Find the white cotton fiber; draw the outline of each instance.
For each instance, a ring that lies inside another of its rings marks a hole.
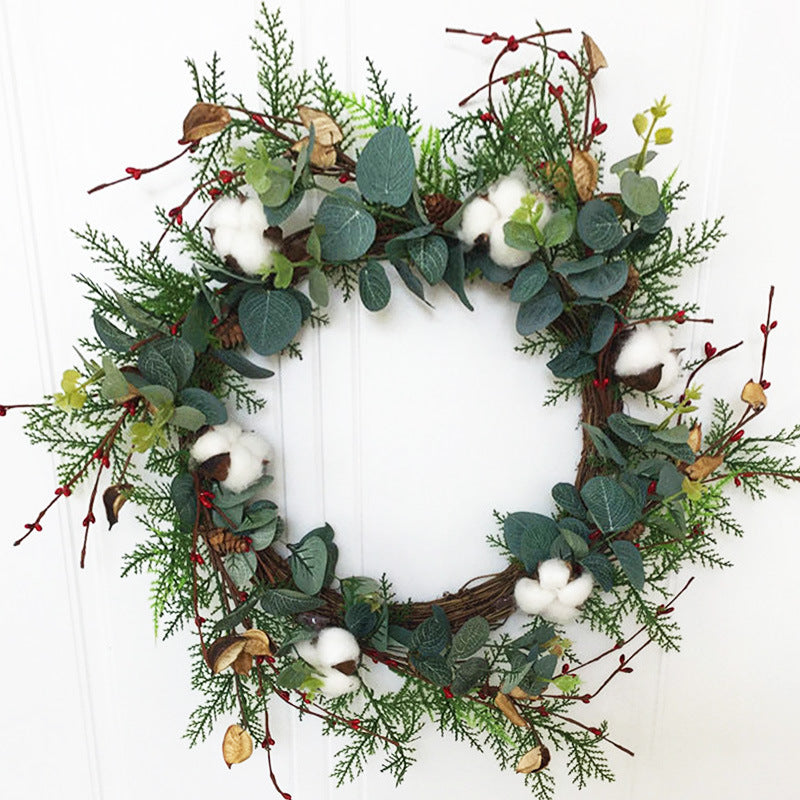
[[[323,670],[323,686],[318,690],[321,694],[332,698],[350,694],[358,690],[360,686],[360,680],[357,675],[345,675],[337,670]]]
[[[494,224],[499,219],[499,214],[497,210],[489,201],[482,197],[476,197],[465,206],[462,216],[459,237],[465,244],[471,247],[479,236],[484,235],[488,236]]]
[[[241,234],[237,227],[223,227],[221,226],[214,229],[213,242],[215,250],[223,257],[230,255],[235,248],[238,239]]]
[[[220,483],[226,490],[235,493],[242,492],[262,477],[263,473],[263,462],[254,456],[249,450],[235,441],[230,447],[230,466],[226,478]]]
[[[348,630],[337,627],[329,627],[322,630],[318,637],[316,646],[319,660],[322,665],[330,667],[348,661],[357,661],[360,655],[360,648],[356,639]]]
[[[206,226],[212,229],[232,227],[237,229],[239,225],[241,203],[238,198],[232,197],[224,197],[216,201],[206,217]]]
[[[236,261],[242,271],[249,275],[255,274],[264,266],[271,266],[272,260],[273,247],[269,240],[264,239],[262,234],[248,230],[239,233],[229,253]]]
[[[535,191],[534,196],[536,197],[537,203],[536,207],[541,208],[541,215],[535,224],[541,233],[545,226],[552,216],[553,214],[552,209],[545,196],[541,193]]]
[[[200,436],[192,446],[190,450],[190,455],[198,464],[202,464],[209,459],[215,456],[229,451],[230,443],[228,438],[213,427]]]
[[[660,322],[647,323],[647,327],[661,347],[662,351],[669,351],[673,348],[672,332],[668,324]]]
[[[268,225],[263,206],[259,200],[254,198],[248,198],[241,206],[239,213],[239,220],[238,224],[241,229],[252,229],[261,236]]]
[[[501,178],[488,188],[488,200],[497,210],[501,217],[508,218],[521,206],[523,197],[531,192],[527,183],[516,174],[512,174]]]
[[[555,592],[542,588],[539,582],[534,579],[523,577],[518,580],[515,586],[514,596],[518,608],[523,612],[529,614],[541,614],[555,598]]]
[[[323,664],[320,662],[317,649],[316,644],[314,639],[297,642],[293,645],[298,656],[314,668],[322,668]]]
[[[581,576],[570,582],[563,588],[558,591],[557,597],[560,602],[568,606],[577,607],[584,603],[591,593],[593,588],[594,582],[591,573],[586,570]]]
[[[665,347],[663,332],[659,330],[653,331],[649,325],[637,325],[626,338],[620,350],[614,366],[615,373],[622,377],[639,375],[664,362],[665,355],[670,352],[670,346]]]
[[[214,430],[219,434],[224,437],[229,445],[238,440],[242,432],[241,426],[237,423],[231,420],[229,420],[223,424],[214,426]]]
[[[552,591],[557,592],[566,586],[571,576],[571,570],[569,565],[564,561],[560,559],[550,559],[540,563],[538,567],[538,577],[540,585],[544,588]]]
[[[578,616],[580,612],[578,608],[565,604],[558,600],[554,600],[540,615],[545,619],[558,624],[567,624],[575,620]]]
[[[269,443],[264,440],[261,436],[254,432],[243,432],[238,440],[238,444],[250,451],[252,455],[260,460],[265,461],[271,460],[272,454],[272,449]]]
[[[499,219],[493,226],[490,232],[489,239],[489,254],[491,258],[497,265],[507,268],[513,268],[521,266],[530,260],[531,253],[513,248],[506,244],[504,232],[503,228],[508,219]]]

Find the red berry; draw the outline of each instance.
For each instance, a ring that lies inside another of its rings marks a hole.
[[[127,167],[125,171],[128,175],[132,176],[134,180],[139,180],[144,172],[140,169],[132,167]]]
[[[605,376],[602,380],[602,388],[605,389],[609,384],[609,378]]]
[[[351,719],[348,724],[354,730],[359,730],[361,723],[362,722],[358,719]]]
[[[509,51],[514,52],[519,48],[519,43],[513,35],[508,38],[506,46]]]
[[[553,96],[557,98],[561,98],[564,90],[562,85],[556,86],[550,85],[548,87],[548,92]]]
[[[490,112],[486,111],[480,115],[480,120],[486,122],[493,122],[495,119],[494,115]]]
[[[766,335],[767,331],[767,329],[766,325],[762,323],[760,326],[760,330],[762,333],[762,334]]]
[[[223,184],[228,184],[234,179],[234,175],[231,171],[227,170],[221,170],[218,175],[219,178]]]
[[[57,496],[61,496],[63,493],[63,487],[58,487],[57,489],[56,487],[55,494]]]
[[[559,59],[564,60],[569,59],[569,56],[567,52],[563,50],[559,51],[558,50],[557,56]]]
[[[239,602],[243,603],[247,600],[248,596],[247,592],[241,590],[238,594],[238,598]]]
[[[657,482],[658,481],[654,480],[649,483],[647,491],[648,495],[652,495],[656,493],[657,487]]]
[[[734,478],[734,482],[736,487],[741,487],[741,481],[739,477],[738,476]]]
[[[219,188],[215,187],[212,187],[209,191],[209,193],[212,199],[216,199],[218,197],[222,194],[222,192]]]
[[[777,319],[770,324],[770,330],[774,329],[777,325],[778,324]]]
[[[180,215],[181,211],[182,210],[180,206],[172,208],[168,212],[168,216],[171,218],[178,217],[176,216]]]
[[[170,330],[171,335],[176,336],[178,333],[179,328],[177,323],[175,323],[171,325]]]
[[[283,800],[292,800],[292,795],[286,792],[283,792],[282,795]]]
[[[674,321],[679,324],[684,324],[686,317],[686,310],[679,310],[674,316]]]
[[[219,319],[216,315],[212,317],[211,322],[212,325],[216,325],[219,324]]]
[[[565,674],[569,672],[569,665],[570,664],[566,663],[562,666],[562,674]]]
[[[104,455],[101,460],[102,467],[107,469],[110,465],[110,461],[108,456]]]
[[[493,35],[487,35],[483,37],[482,38],[481,42],[485,45],[489,44],[494,41],[494,39]]]
[[[42,525],[38,523],[34,524],[34,530],[36,530],[38,532],[42,531]]]
[[[339,183],[344,184],[350,181],[351,177],[348,173],[344,172],[340,174],[338,179]]]
[[[766,390],[767,389],[771,386],[771,382],[770,382],[766,380],[762,380],[761,383],[761,387]]]
[[[87,527],[92,524],[96,521],[94,514],[90,512],[84,519],[82,523],[83,526]]]
[[[546,707],[542,705],[537,708],[538,713],[542,716],[549,716],[549,711],[545,708]]]
[[[600,530],[595,530],[589,534],[589,538],[591,541],[595,541],[599,539],[600,538],[602,534]]]
[[[182,226],[183,219],[182,214],[178,213],[175,218],[174,220],[176,225],[180,226],[181,224]]]
[[[443,689],[444,696],[448,699],[451,699],[455,696],[449,686],[444,686]]]
[[[251,119],[257,124],[263,127],[267,127],[264,118],[260,115],[255,113],[251,115]]]
[[[588,727],[589,733],[590,732],[597,736],[601,736],[602,735],[602,731],[598,728],[594,727],[590,727],[589,729]]]
[[[590,702],[591,696],[587,694],[588,695],[584,695],[580,698],[583,703],[587,704]]]
[[[6,416],[8,408],[4,406],[0,406],[0,417],[2,417]]]
[[[732,442],[736,442],[740,440],[744,435],[744,429],[740,429],[734,433],[730,438],[729,441]]]

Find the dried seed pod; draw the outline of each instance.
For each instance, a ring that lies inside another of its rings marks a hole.
[[[698,453],[702,447],[702,423],[695,423],[689,432],[688,443],[693,452]]]
[[[231,121],[230,113],[223,107],[218,105],[206,103],[197,103],[188,113],[183,122],[183,136],[182,141],[187,142],[197,141],[205,137],[222,131]]]
[[[215,455],[208,459],[198,466],[197,471],[203,478],[210,480],[223,481],[227,478],[230,467],[231,461],[230,453],[225,452]]]
[[[517,686],[510,690],[508,694],[511,698],[523,700],[537,700],[542,699],[537,695],[532,696],[523,691],[520,687]]]
[[[722,463],[724,459],[723,453],[718,455],[707,455],[701,456],[692,464],[687,466],[685,470],[686,474],[691,480],[698,481],[703,480],[715,471]]]
[[[297,108],[302,124],[309,130],[313,123],[316,142],[323,146],[332,146],[340,143],[343,139],[343,132],[336,122],[328,114],[323,111],[300,105]]]
[[[741,399],[749,405],[755,410],[760,410],[767,406],[767,398],[764,390],[761,384],[751,380],[745,384],[741,394]]]
[[[219,673],[233,663],[237,658],[244,648],[246,641],[244,637],[237,635],[227,635],[213,642],[207,649],[207,660],[214,673]]]
[[[332,668],[340,672],[345,675],[354,675],[357,671],[357,664],[355,660],[350,660],[342,662],[333,665]]]
[[[598,182],[599,169],[597,161],[589,153],[582,151],[574,151],[573,153],[571,166],[573,177],[578,195],[581,201],[586,202],[591,199],[597,186]]]
[[[544,178],[551,183],[556,192],[562,197],[566,196],[568,190],[570,185],[568,174],[564,166],[556,164],[552,162],[548,162],[544,165],[543,172]]]
[[[244,649],[245,652],[254,656],[273,656],[275,651],[272,642],[269,637],[265,632],[258,629],[250,629],[241,634],[245,640]]]
[[[528,774],[537,772],[545,768],[550,763],[550,755],[549,751],[545,746],[540,744],[530,750],[521,757],[518,762],[516,768],[516,772],[522,774]]]
[[[315,139],[314,144],[309,159],[311,164],[320,168],[330,168],[335,165],[337,157],[337,152],[335,146],[321,144]],[[294,143],[290,149],[294,152],[299,152],[309,143],[309,137],[306,136]]]
[[[498,692],[494,699],[494,703],[513,724],[525,728],[530,727],[528,722],[520,715],[516,707],[510,697],[502,692]]]
[[[244,649],[242,649],[232,664],[233,671],[238,675],[248,675],[252,669],[253,663],[253,656]]]
[[[248,732],[243,729],[239,724],[233,724],[227,729],[223,739],[222,748],[223,758],[229,769],[233,764],[241,763],[248,759],[253,753],[253,743],[252,738]]]
[[[647,392],[652,391],[660,384],[663,370],[663,364],[659,364],[637,375],[631,375],[622,377],[617,375],[619,381],[637,390]]]
[[[131,483],[114,484],[108,487],[103,494],[103,501],[110,529],[117,523],[120,509],[129,498],[129,491],[132,487]]]
[[[587,56],[591,73],[593,75],[600,69],[608,66],[608,65],[603,53],[594,41],[588,34],[583,33],[583,46]]]

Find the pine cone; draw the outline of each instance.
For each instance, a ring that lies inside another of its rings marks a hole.
[[[423,197],[423,204],[428,218],[430,222],[436,225],[441,226],[457,212],[462,205],[460,201],[452,199],[441,193],[427,195]]]
[[[249,552],[251,545],[247,538],[242,536],[238,536],[229,530],[222,528],[217,528],[208,532],[207,537],[208,545],[219,554],[224,555],[235,553]]]
[[[232,349],[245,343],[244,335],[241,327],[239,323],[238,315],[234,313],[229,316],[214,329],[215,336],[219,339],[220,343],[224,349]]]

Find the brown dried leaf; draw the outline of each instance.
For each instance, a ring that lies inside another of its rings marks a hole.
[[[764,390],[760,383],[750,380],[745,385],[742,391],[741,399],[756,410],[760,410],[767,406],[767,398]]]
[[[555,164],[552,162],[547,162],[543,170],[545,179],[551,183],[553,187],[560,196],[564,197],[569,189],[570,183],[567,171],[563,166]]]
[[[697,454],[702,448],[702,423],[695,423],[689,432],[688,443],[691,449]]]
[[[214,673],[219,673],[233,663],[245,647],[246,638],[235,634],[222,637],[211,644],[207,649],[207,660]]]
[[[502,692],[498,692],[494,699],[494,703],[513,724],[525,728],[530,727],[528,722],[520,715],[516,707],[510,697]]]
[[[574,151],[573,154],[571,168],[575,184],[580,200],[587,203],[592,197],[597,186],[598,182],[599,169],[597,161],[589,153],[582,151]]]
[[[230,113],[223,106],[206,103],[197,103],[188,113],[183,123],[183,142],[197,141],[205,137],[222,131],[231,121]]]
[[[128,493],[132,486],[129,482],[110,486],[105,491],[103,495],[103,501],[110,529],[117,523],[120,509],[128,499]]]
[[[548,749],[543,745],[538,745],[530,750],[519,759],[516,768],[516,772],[522,774],[528,774],[537,772],[547,767],[550,761],[550,754]]]
[[[220,481],[224,481],[227,477],[230,468],[231,458],[229,453],[222,453],[211,457],[198,466],[197,470],[201,477],[211,480]]]
[[[538,700],[542,698],[537,695],[532,696],[523,691],[520,687],[516,686],[507,694],[514,699],[527,700]]]
[[[663,364],[659,364],[637,375],[631,375],[622,377],[618,375],[619,381],[637,390],[646,392],[654,390],[660,382],[663,369]]]
[[[583,33],[583,46],[587,56],[591,73],[594,74],[600,69],[608,66],[607,62],[602,52],[595,42],[588,34]]]
[[[315,140],[309,160],[312,165],[321,168],[329,168],[335,166],[337,155],[336,147],[332,145],[323,145]],[[291,146],[291,150],[295,152],[300,152],[308,143],[310,137],[304,137]]]
[[[274,649],[272,643],[269,637],[265,632],[258,629],[250,629],[241,634],[245,640],[244,649],[245,652],[254,656],[274,656]]]
[[[343,132],[335,121],[325,112],[305,106],[298,106],[297,110],[303,125],[310,130],[311,125],[314,124],[315,141],[321,145],[329,147],[339,143],[343,140]]]
[[[686,474],[692,481],[702,481],[716,470],[722,463],[725,457],[721,454],[712,456],[710,455],[699,456],[694,463],[686,467]]]
[[[357,664],[355,660],[349,660],[333,665],[333,669],[335,669],[345,675],[352,675],[356,673],[357,669]]]
[[[252,669],[253,663],[253,656],[244,649],[243,648],[232,664],[233,671],[239,675],[248,675]]]
[[[222,749],[223,757],[229,769],[233,764],[241,763],[248,759],[253,753],[253,743],[251,735],[237,724],[229,726],[223,738]]]

